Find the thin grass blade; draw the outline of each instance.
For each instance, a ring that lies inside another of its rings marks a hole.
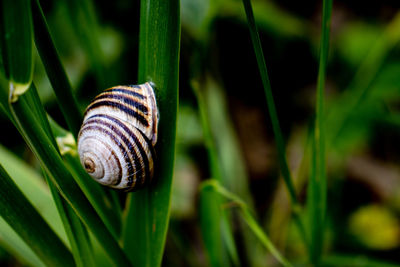
[[[288,192],[292,207],[292,213],[293,213],[295,222],[303,239],[304,243],[308,246],[309,241],[305,233],[304,226],[300,216],[301,207],[297,198],[296,192],[288,165],[287,160],[284,141],[280,127],[272,92],[267,69],[261,43],[256,25],[250,0],[243,0],[243,1],[252,42],[257,61],[258,67],[265,93],[270,117],[274,134],[277,149],[280,168]]]
[[[264,232],[261,226],[257,222],[252,215],[246,203],[242,200],[236,195],[229,191],[221,185],[215,180],[207,180],[201,184],[201,190],[205,190],[205,188],[212,189],[214,192],[227,199],[234,202],[240,209],[241,215],[243,219],[259,240],[271,253],[283,266],[294,266],[286,259],[285,259],[275,247],[268,237]]]
[[[291,201],[293,205],[298,205],[297,197],[288,166],[287,162],[284,142],[279,123],[271,88],[268,73],[262,48],[260,40],[251,5],[250,0],[243,0],[245,10],[254,51],[256,55],[257,62],[261,77],[266,97],[273,130],[278,153],[279,162],[281,171],[287,187]]]
[[[40,214],[57,234],[62,239],[64,243],[68,244],[67,238],[55,204],[53,201],[47,185],[43,180],[43,178],[31,167],[11,152],[4,147],[0,145],[0,162],[6,171],[12,178],[15,183],[20,189],[21,191],[38,211]]]
[[[56,48],[53,41],[44,15],[40,5],[39,0],[31,0],[35,35],[35,43],[44,66],[47,74],[56,96],[61,110],[69,128],[76,139],[83,119],[68,78],[61,62]]]
[[[320,50],[320,59],[318,75],[316,105],[316,116],[314,138],[315,138],[313,159],[314,173],[310,178],[309,195],[309,199],[310,225],[309,224],[311,237],[310,242],[310,259],[312,263],[317,265],[320,259],[323,248],[325,218],[326,214],[326,194],[327,189],[325,160],[325,127],[324,94],[326,71],[327,66],[329,45],[330,27],[332,8],[332,0],[323,0],[321,39]]]

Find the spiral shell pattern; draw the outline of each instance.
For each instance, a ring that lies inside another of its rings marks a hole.
[[[154,170],[154,146],[157,141],[158,112],[153,87],[148,83],[140,85],[118,86],[107,89],[93,100],[86,110],[83,123],[78,136],[78,150],[82,165],[92,178],[102,184],[113,188],[129,190],[141,188],[151,180]]]

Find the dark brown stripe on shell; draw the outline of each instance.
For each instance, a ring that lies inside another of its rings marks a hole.
[[[129,87],[142,90],[144,88],[141,88],[145,85],[126,85]]]
[[[142,115],[138,113],[134,110],[120,103],[111,101],[103,100],[91,104],[87,109],[85,112],[84,117],[90,111],[102,106],[107,106],[116,108],[125,113],[135,118],[146,127],[150,126],[149,125],[148,121]]]
[[[144,99],[146,99],[147,98],[143,95],[134,91],[128,89],[124,89],[124,88],[119,87],[117,88],[110,88],[104,91],[105,92],[118,92],[128,94],[143,100]]]
[[[94,99],[94,101],[102,99],[108,99],[119,100],[123,102],[131,107],[135,108],[140,111],[144,113],[146,116],[148,113],[148,108],[143,104],[139,102],[138,102],[129,95],[121,94],[115,94],[107,92],[108,93],[103,93],[98,96]]]

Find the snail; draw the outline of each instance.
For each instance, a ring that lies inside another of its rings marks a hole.
[[[78,151],[81,163],[85,170],[93,179],[102,184],[114,188],[129,191],[140,188],[149,183],[154,173],[154,147],[157,141],[157,129],[159,116],[153,86],[149,83],[139,85],[117,86],[107,89],[96,97],[89,105],[85,111],[83,123],[78,135]]]

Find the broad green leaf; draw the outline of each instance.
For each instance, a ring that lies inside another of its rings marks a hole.
[[[2,37],[4,46],[3,59],[9,79],[14,83],[16,95],[21,94],[29,88],[33,75],[33,38],[32,19],[29,0],[16,0],[12,1],[1,1],[2,9],[2,20],[1,24],[3,35]]]
[[[67,239],[61,220],[46,184],[36,171],[31,168],[24,162],[2,146],[0,146],[0,162],[13,179],[13,180],[22,192],[51,227],[64,242],[67,246],[69,245]],[[1,219],[0,226],[0,241],[3,247],[7,249],[10,253],[14,255],[20,260],[34,266],[44,266],[40,259],[36,255],[5,221]]]
[[[0,162],[16,184],[27,198],[51,227],[64,242],[68,244],[66,235],[56,207],[49,190],[43,178],[37,172],[11,152],[4,147],[0,145]]]
[[[0,246],[5,249],[5,250],[16,258],[22,263],[32,266],[44,267],[45,265],[41,260],[25,242],[7,223],[3,218],[0,218]]]
[[[180,43],[180,6],[178,0],[163,1],[141,0],[139,48],[139,84],[148,81],[155,83],[157,102],[160,114],[158,142],[156,146],[155,176],[150,186],[129,195],[129,206],[125,224],[124,243],[124,250],[138,266],[160,266],[163,253],[169,218],[172,176],[175,150],[176,117],[177,109],[179,51]]]
[[[74,266],[74,261],[70,252],[55,233],[48,225],[19,189],[0,164],[0,195],[2,196],[0,199],[0,213],[3,218],[24,240],[45,264],[52,266]]]

